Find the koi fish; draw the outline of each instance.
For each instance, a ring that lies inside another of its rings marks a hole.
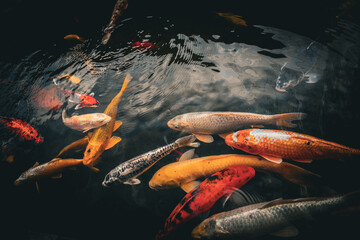
[[[56,79],[53,79],[54,84],[61,90],[62,90],[65,96],[68,97],[69,97],[69,102],[76,103],[75,110],[77,110],[84,107],[97,107],[101,104],[93,97],[94,95],[94,93],[90,93],[89,95],[82,93],[75,92],[59,87],[57,82]]]
[[[5,126],[11,130],[21,138],[25,140],[33,141],[31,140],[33,140],[38,144],[42,143],[45,139],[41,136],[40,136],[37,130],[26,122],[18,119],[7,117],[0,116],[0,122],[5,125]]]
[[[45,109],[49,111],[51,110],[56,111],[60,109],[63,105],[63,102],[59,99],[58,95],[57,90],[54,86],[49,86],[42,89],[38,89],[34,91],[34,93],[31,98],[34,105],[41,108]]]
[[[62,75],[55,77],[58,79],[65,78],[69,80],[69,81],[73,83],[78,84],[81,82],[80,78],[77,77],[73,75],[69,74],[66,74]]]
[[[280,175],[286,179],[298,185],[305,186],[311,186],[315,183],[319,183],[319,176],[311,172],[292,164],[284,162],[281,164],[277,164],[266,160],[259,156],[232,154],[227,154],[223,155],[216,155],[190,159],[186,159],[182,156],[178,162],[168,164],[159,169],[153,176],[149,182],[149,187],[153,189],[166,189],[180,187],[185,191],[188,192],[194,188],[199,183],[195,180],[206,177],[227,167],[234,165],[244,165],[252,167],[257,171],[269,171]],[[190,150],[182,155],[186,155]]]
[[[122,125],[121,121],[115,121],[117,113],[118,105],[121,99],[122,95],[126,88],[132,77],[129,75],[127,75],[123,83],[122,87],[120,91],[113,99],[103,113],[111,117],[110,122],[96,129],[93,133],[90,139],[86,149],[84,153],[83,161],[84,165],[94,164],[95,162],[100,156],[104,151],[111,148],[121,141],[121,138],[116,136],[112,136],[112,133]]]
[[[131,47],[134,48],[138,48],[142,50],[149,49],[149,48],[153,48],[156,46],[152,43],[148,42],[142,42],[136,41],[138,42],[131,43]]]
[[[277,163],[282,163],[282,158],[289,159],[296,161],[309,163],[316,159],[337,158],[349,157],[352,155],[360,155],[360,150],[351,148],[335,143],[317,138],[307,135],[289,131],[279,130],[255,129],[246,129],[228,135],[225,139],[226,144],[233,147],[255,155],[259,155],[270,161]]]
[[[60,151],[56,157],[54,158],[57,158],[65,152],[71,149],[78,148],[82,147],[87,146],[88,142],[92,135],[93,134],[89,132],[88,135],[83,138],[76,141],[68,145]]]
[[[318,74],[310,73],[311,69],[312,70],[316,63],[318,55],[318,51],[315,46],[315,41],[313,41],[305,48],[301,50],[294,56],[290,57],[289,61],[285,62],[282,66],[279,74],[276,80],[276,84],[275,89],[280,92],[286,92],[288,89],[296,86],[304,80],[308,83],[314,83],[318,82],[319,78]]]
[[[230,13],[217,13],[218,16],[222,17],[227,20],[235,24],[240,25],[246,27],[247,25],[247,24],[243,18],[242,16],[237,15]]]
[[[104,186],[109,186],[115,183],[120,183],[132,185],[140,184],[140,180],[136,178],[142,174],[146,171],[158,161],[168,155],[176,149],[182,147],[188,146],[193,147],[198,147],[200,143],[193,143],[197,139],[192,135],[184,137],[177,140],[173,143],[167,145],[156,149],[136,157],[122,163],[108,173],[105,178],[102,184]]]
[[[48,177],[57,178],[61,178],[62,174],[60,173],[65,169],[71,167],[82,165],[83,165],[82,160],[83,159],[62,159],[56,158],[46,163],[40,165],[37,161],[34,166],[20,175],[14,182],[14,185],[18,186],[28,182],[35,181],[36,183],[37,190],[39,191],[38,183],[37,181],[42,178]]]
[[[110,38],[112,32],[115,26],[117,20],[127,8],[128,6],[128,1],[126,0],[118,0],[115,5],[114,7],[110,21],[108,25],[105,29],[104,31],[105,33],[104,37],[102,39],[102,44],[107,44],[107,43]]]
[[[85,114],[77,116],[73,116],[69,118],[66,117],[66,112],[67,111],[63,110],[62,115],[62,120],[65,125],[70,128],[80,131],[86,132],[91,129],[100,127],[107,123],[111,120],[111,117],[103,113],[99,113]]]
[[[63,38],[66,40],[79,40],[80,42],[84,42],[84,39],[75,34],[70,34],[68,35],[67,35]]]
[[[165,237],[176,228],[200,214],[210,210],[217,200],[223,196],[229,197],[234,190],[240,188],[248,182],[252,178],[255,176],[255,170],[247,166],[237,165],[235,166],[228,167],[212,175],[206,179],[197,187],[184,196],[184,197],[175,208],[167,219],[164,228],[157,234],[156,239],[160,239]]]
[[[14,160],[14,155],[9,146],[9,144],[3,141],[1,146],[3,155],[4,155],[5,160],[9,163],[12,163]]]
[[[297,126],[291,122],[294,120],[302,120],[307,115],[304,113],[289,113],[273,115],[266,115],[250,113],[232,112],[193,112],[176,116],[167,123],[170,128],[179,131],[181,131],[193,134],[201,141],[208,143],[213,142],[212,134],[218,134],[224,138],[228,134],[233,132],[244,126],[251,126],[265,124],[288,127],[293,127]]]
[[[323,217],[340,209],[356,204],[360,201],[360,196],[359,191],[342,195],[318,198],[320,197],[293,199],[284,200],[279,199],[269,202],[255,204],[242,207],[226,212],[216,214],[205,220],[192,230],[192,237],[196,239],[208,239],[245,238],[258,237],[267,234],[271,234],[284,237],[293,237],[298,235],[298,229],[292,223],[299,221],[308,221],[318,217]]]

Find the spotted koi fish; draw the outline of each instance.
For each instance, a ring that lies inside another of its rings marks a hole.
[[[255,176],[255,170],[251,167],[240,165],[234,165],[226,168],[212,175],[202,182],[199,186],[195,188],[186,195],[175,208],[167,219],[164,228],[157,234],[156,239],[160,239],[166,237],[172,231],[177,228],[182,224],[190,220],[198,215],[211,209],[211,207],[215,204],[217,200],[223,196],[229,197],[235,189],[240,188]]]
[[[352,155],[360,155],[360,150],[344,146],[333,142],[327,141],[307,135],[289,131],[279,130],[255,129],[246,129],[227,135],[225,139],[226,144],[232,147],[242,150],[251,154],[259,155],[270,161],[278,163],[282,163],[282,158],[289,159],[300,162],[310,162],[315,159],[338,158],[349,157]]]
[[[23,139],[31,141],[33,140],[38,144],[42,143],[45,139],[41,136],[40,136],[37,130],[26,122],[18,119],[8,117],[4,117],[0,116],[0,122],[15,133],[16,134]]]
[[[76,103],[75,110],[77,110],[84,107],[97,107],[101,104],[94,98],[94,93],[87,94],[75,92],[59,87],[58,84],[57,79],[53,79],[54,84],[63,92],[66,97],[69,97],[69,102]]]
[[[199,143],[193,143],[197,138],[193,135],[189,136],[183,137],[177,140],[173,143],[167,145],[156,149],[136,157],[122,163],[108,173],[105,178],[102,184],[104,186],[109,186],[115,183],[120,183],[132,185],[140,184],[140,180],[136,178],[143,173],[161,159],[168,155],[176,149],[184,146],[197,147],[199,146]]]

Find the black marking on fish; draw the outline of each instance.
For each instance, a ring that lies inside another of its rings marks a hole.
[[[193,199],[192,199],[188,202],[189,203],[184,205],[183,210],[190,214],[193,214],[194,211],[191,209],[190,204],[192,201],[193,203]]]

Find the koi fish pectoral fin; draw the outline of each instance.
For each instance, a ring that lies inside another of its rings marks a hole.
[[[62,173],[59,173],[54,175],[50,178],[57,179],[58,179],[62,177]]]
[[[230,132],[228,133],[217,134],[222,138],[225,139],[227,135],[232,134],[232,132]]]
[[[198,181],[194,180],[196,181],[192,181],[185,183],[181,184],[180,187],[187,193],[194,189],[195,187],[200,186],[198,185],[202,182]]]
[[[314,160],[308,159],[300,159],[302,160],[297,159],[293,161],[295,161],[305,163],[310,163]]]
[[[280,164],[282,162],[282,158],[270,156],[263,155],[259,155],[261,156],[267,160],[275,163]]]
[[[118,120],[119,121],[115,121],[114,128],[113,127],[113,132],[117,130],[122,124],[122,122]]]
[[[206,143],[212,143],[214,140],[212,136],[211,135],[203,134],[192,134],[195,135],[198,140]]]
[[[184,153],[183,153],[178,161],[184,161],[192,159],[195,153],[195,149],[191,149],[189,150]]]
[[[315,83],[319,81],[319,76],[317,74],[311,73],[307,73],[309,74],[304,75],[304,79],[306,83]]]
[[[135,178],[131,179],[130,179],[124,182],[123,183],[123,184],[134,185],[140,184],[141,182],[139,179]]]
[[[121,141],[122,139],[120,137],[114,136],[109,140],[109,142],[106,147],[105,150],[107,150],[111,148]]]

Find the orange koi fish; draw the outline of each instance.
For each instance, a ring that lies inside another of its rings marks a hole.
[[[126,88],[132,77],[129,75],[127,75],[120,91],[113,99],[103,113],[111,117],[111,119],[108,123],[103,126],[96,129],[93,133],[90,139],[86,149],[84,153],[83,161],[84,165],[94,164],[95,162],[105,150],[111,148],[119,142],[121,141],[121,138],[116,136],[111,137],[114,130],[116,130],[122,124],[121,121],[115,121],[116,118],[118,105],[121,99],[122,95]]]
[[[39,190],[37,180],[47,177],[57,178],[61,178],[62,176],[62,171],[67,168],[76,166],[83,165],[82,159],[62,159],[56,158],[46,163],[40,165],[37,161],[34,166],[20,175],[21,176],[14,181],[14,185],[18,186],[28,182],[34,181],[36,182],[37,190]],[[98,171],[98,169],[94,168],[93,171]]]
[[[0,122],[15,133],[16,134],[23,139],[28,140],[33,140],[38,144],[44,142],[44,137],[40,136],[37,130],[26,122],[18,119],[7,117],[0,116]]]
[[[87,136],[68,145],[60,151],[56,157],[57,158],[65,152],[71,149],[83,147],[86,147],[92,135],[93,134],[89,132]]]
[[[164,228],[157,234],[156,239],[160,239],[165,237],[172,231],[198,215],[211,209],[218,199],[224,196],[229,197],[235,189],[241,188],[244,185],[252,178],[255,176],[255,170],[249,166],[236,165],[224,169],[212,175],[205,180],[197,187],[184,196],[184,197],[175,208],[167,219]]]
[[[66,117],[66,112],[67,111],[63,110],[62,115],[62,120],[64,124],[70,128],[80,131],[86,132],[91,129],[100,127],[105,124],[109,122],[111,119],[111,117],[103,113],[96,113],[79,115],[79,116]]]
[[[230,13],[217,13],[218,16],[222,17],[227,20],[235,24],[246,27],[247,25],[246,21],[242,19],[244,18],[241,16]]]
[[[73,83],[78,84],[81,82],[80,78],[77,77],[73,75],[69,74],[66,74],[62,75],[55,77],[58,79],[65,78],[69,80],[69,81]]]
[[[63,38],[66,40],[79,40],[80,42],[84,42],[84,39],[75,34],[70,34],[68,35],[67,35]]]
[[[236,112],[193,112],[191,113],[186,113],[175,117],[168,121],[168,126],[172,129],[193,134],[201,141],[208,143],[213,142],[212,134],[218,134],[224,138],[228,134],[240,129],[245,126],[264,125],[272,125],[288,127],[295,127],[296,125],[291,121],[303,119],[306,115],[305,113],[289,113],[270,115]]]
[[[244,165],[252,167],[257,171],[269,171],[280,175],[286,179],[296,184],[303,186],[311,186],[319,182],[320,179],[318,175],[292,164],[284,162],[282,164],[278,164],[268,161],[263,158],[258,156],[234,154],[216,155],[190,159],[184,159],[184,155],[187,155],[191,150],[185,152],[178,162],[168,164],[159,169],[153,176],[149,182],[149,187],[153,189],[167,189],[181,187],[184,191],[188,192],[194,188],[199,182],[195,180],[209,176],[227,167],[235,165]]]
[[[338,158],[349,157],[352,155],[360,155],[360,150],[351,148],[335,143],[317,138],[307,135],[289,131],[260,129],[246,129],[228,135],[225,139],[226,144],[232,147],[240,149],[251,154],[259,155],[270,161],[277,163],[281,163],[283,158],[308,163],[315,159]]]

